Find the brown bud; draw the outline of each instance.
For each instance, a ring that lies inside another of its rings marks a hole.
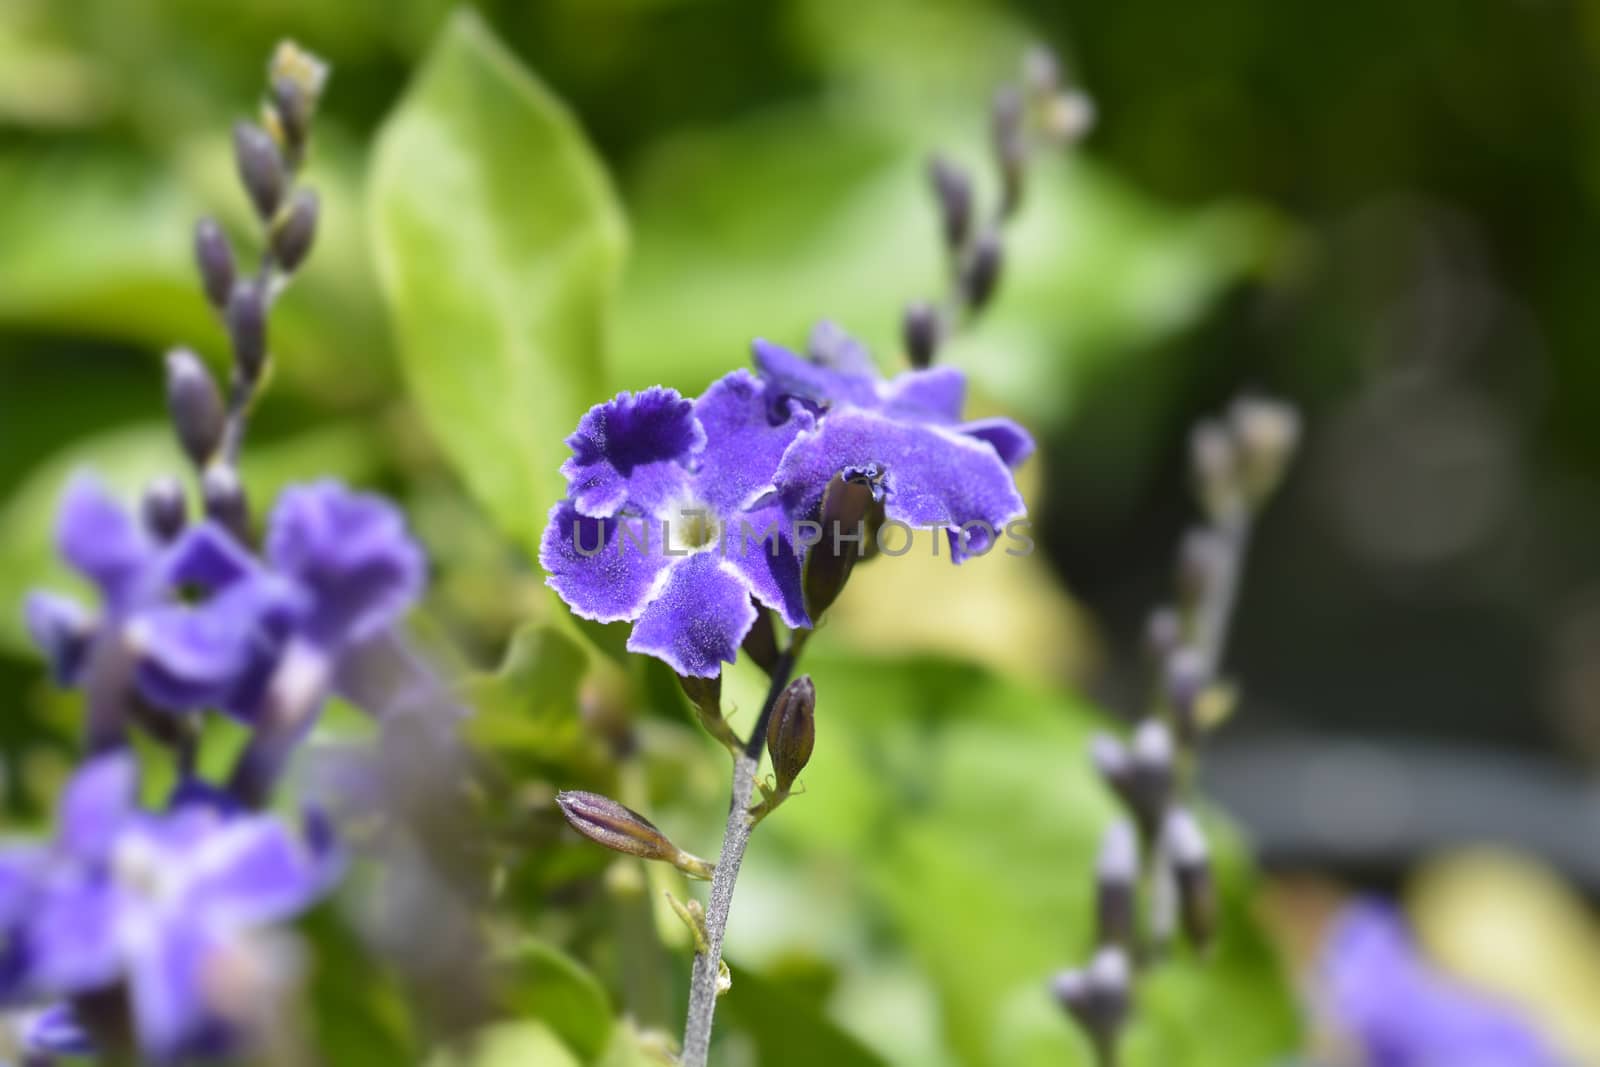
[[[814,626],[835,601],[847,582],[855,564],[865,552],[869,536],[867,525],[875,500],[875,489],[869,477],[834,475],[825,491],[820,513],[821,539],[808,549],[802,572],[802,588],[807,613]]]
[[[756,618],[742,645],[743,650],[757,666],[770,675],[779,660],[779,650],[775,628],[770,610],[758,604]]]
[[[938,201],[942,231],[947,247],[953,251],[961,248],[965,245],[971,230],[973,199],[973,191],[970,176],[963,168],[941,156],[936,155],[930,158],[928,166],[929,179]]]
[[[1096,919],[1099,944],[1131,947],[1134,934],[1136,896],[1140,862],[1136,832],[1131,822],[1120,820],[1108,828],[1103,836],[1096,866]]]
[[[585,837],[612,850],[646,859],[667,862],[697,877],[709,879],[712,866],[683,852],[647,819],[609,797],[586,791],[564,791],[557,794],[557,803],[570,825]]]
[[[247,381],[254,382],[260,377],[267,357],[267,311],[264,291],[261,285],[248,281],[236,282],[224,315],[238,373]]]
[[[1197,819],[1187,809],[1177,808],[1168,814],[1164,825],[1162,847],[1176,878],[1180,919],[1185,935],[1196,948],[1205,949],[1215,934],[1217,922],[1217,901],[1208,845],[1203,831]]]
[[[230,466],[218,464],[207,468],[201,480],[201,491],[205,516],[235,536],[242,543],[248,542],[248,506],[244,488],[236,471]]]
[[[1085,969],[1060,972],[1052,982],[1052,991],[1064,1009],[1075,1019],[1094,1045],[1101,1063],[1115,1062],[1112,1053],[1128,1015],[1131,1003],[1132,981],[1130,962],[1126,950],[1110,945],[1099,950]]]
[[[903,316],[902,333],[909,361],[914,368],[923,369],[932,364],[940,339],[940,324],[937,309],[930,303],[919,301],[907,305]]]
[[[722,678],[720,674],[715,677],[679,676],[680,686],[694,707],[703,726],[709,733],[730,750],[739,750],[741,742],[723,715],[721,705]]]
[[[1003,249],[1001,238],[997,232],[989,229],[979,238],[963,266],[961,278],[963,294],[968,307],[974,312],[982,310],[992,297],[999,279],[1002,265]]]
[[[811,757],[815,735],[814,717],[816,696],[813,682],[809,676],[803,676],[791,682],[778,699],[768,725],[767,745],[773,768],[777,790],[786,794]]]
[[[161,476],[148,483],[141,499],[141,517],[146,530],[159,542],[170,542],[183,530],[186,520],[186,501],[182,485],[173,477]]]

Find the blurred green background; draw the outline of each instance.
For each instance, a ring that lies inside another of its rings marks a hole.
[[[232,179],[228,125],[255,110],[266,55],[288,35],[335,65],[307,178],[325,198],[318,248],[274,317],[275,380],[254,424],[246,471],[258,501],[292,479],[330,473],[395,493],[431,549],[436,579],[425,622],[468,670],[491,670],[520,626],[528,656],[487,686],[479,740],[510,771],[498,919],[550,951],[520,1006],[551,1030],[505,1038],[582,1063],[614,1055],[611,1015],[673,1031],[687,959],[640,874],[562,836],[549,795],[584,782],[624,791],[699,851],[713,851],[725,768],[690,727],[668,678],[616,656],[620,634],[572,630],[529,561],[575,412],[615,391],[663,382],[692,392],[746,359],[754,335],[797,344],[818,317],[837,319],[896,367],[899,307],[937,288],[943,265],[922,162],[936,146],[984,172],[988,96],[1034,40],[1050,44],[1098,105],[1098,126],[1082,150],[1036,168],[993,313],[949,354],[973,379],[975,408],[1021,418],[1043,444],[1023,478],[1044,551],[1025,561],[886,561],[862,572],[817,645],[819,745],[804,796],[759,834],[732,928],[726,1062],[980,1064],[1088,1062],[1042,982],[1087,949],[1088,865],[1110,805],[1083,764],[1083,740],[1141,694],[1136,644],[1146,611],[1169,594],[1171,549],[1193,514],[1183,483],[1187,428],[1246,388],[1299,403],[1310,431],[1297,471],[1260,532],[1228,665],[1246,695],[1212,762],[1211,784],[1268,863],[1272,889],[1252,905],[1240,848],[1230,847],[1230,930],[1211,969],[1185,962],[1147,998],[1136,1062],[1231,1066],[1277,1061],[1303,1044],[1288,971],[1335,885],[1408,885],[1425,914],[1429,941],[1465,974],[1486,970],[1454,930],[1513,898],[1552,948],[1507,988],[1578,1047],[1595,1050],[1590,996],[1549,992],[1553,958],[1592,976],[1595,936],[1576,892],[1600,890],[1591,768],[1600,757],[1600,374],[1587,245],[1600,227],[1600,7],[1590,3],[1224,4],[613,0],[481,4],[482,25],[432,2],[0,0],[0,605],[60,576],[48,545],[54,499],[68,470],[90,464],[129,489],[177,462],[161,417],[160,352],[182,341],[220,364],[225,345],[194,280],[188,241],[195,216],[214,213],[248,248],[249,212]],[[0,679],[15,696],[0,724],[7,811],[34,822],[75,745],[74,706],[49,690],[10,607],[0,613]],[[370,1003],[354,1043],[414,1057],[418,1034]],[[1485,840],[1518,850],[1433,865],[1427,857]],[[596,739],[619,728],[639,737],[622,761]],[[1345,804],[1377,781],[1384,805]],[[754,705],[758,680],[739,673],[732,684]]]

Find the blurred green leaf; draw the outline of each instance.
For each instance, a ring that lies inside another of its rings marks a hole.
[[[363,943],[336,906],[327,904],[313,912],[302,926],[313,945],[313,965],[307,991],[314,1045],[324,1062],[349,1067],[374,1067],[417,1062],[417,1041],[409,1023],[404,998],[391,977],[368,954]]]
[[[515,1021],[495,1024],[484,1028],[466,1042],[464,1050],[440,1054],[429,1061],[431,1067],[556,1067],[582,1067],[583,1061],[566,1046],[551,1026],[541,1021]]]
[[[612,1041],[613,1023],[610,998],[597,979],[581,964],[551,944],[531,939],[521,943],[507,962],[512,996],[512,1007],[517,1017],[536,1019],[546,1024],[567,1045],[588,1062],[600,1058]]]
[[[588,743],[578,709],[578,685],[587,667],[587,655],[577,642],[553,624],[534,624],[521,628],[515,635],[498,671],[469,678],[463,686],[463,699],[477,711],[465,725],[473,741],[496,753],[518,755],[557,765]]]
[[[38,587],[84,589],[81,580],[58,561],[54,547],[55,514],[60,496],[75,471],[89,471],[132,507],[144,485],[152,478],[187,469],[167,425],[146,423],[82,439],[40,465],[0,507],[0,542],[8,546],[0,561],[0,647],[27,648],[20,612],[27,592]],[[330,476],[358,482],[372,473],[377,461],[377,443],[364,428],[350,424],[331,424],[295,437],[252,444],[244,453],[243,474],[258,516],[263,515],[281,489],[292,482]]]
[[[730,964],[733,980],[732,992],[721,1002],[726,1018],[742,1028],[756,1045],[758,1062],[764,1067],[809,1067],[824,1063],[834,1067],[880,1067],[887,1061],[821,1014],[816,1004],[753,971]]]
[[[515,60],[474,14],[462,11],[453,18],[381,135],[371,175],[370,195],[379,270],[411,390],[430,427],[472,492],[502,528],[534,554],[549,505],[561,495],[562,438],[600,394],[603,329],[625,245],[625,227],[604,173],[568,111]]]
[[[1045,688],[934,659],[895,662],[820,655],[807,661],[818,690],[817,748],[802,780],[806,791],[765,824],[750,853],[729,943],[736,960],[755,927],[768,935],[767,952],[816,951],[817,946],[872,945],[871,966],[854,957],[838,964],[841,981],[829,999],[833,1015],[891,1060],[1017,1067],[1090,1063],[1088,1049],[1050,1001],[1045,987],[1055,970],[1081,962],[1092,948],[1092,869],[1100,835],[1115,807],[1088,767],[1087,739],[1103,725],[1090,707]],[[1203,963],[1184,959],[1145,988],[1147,1004],[1128,1050],[1131,1067],[1256,1067],[1298,1047],[1293,993],[1248,908],[1250,876],[1237,840],[1215,828],[1227,918],[1214,957]],[[937,1010],[891,1017],[916,1000],[903,989],[874,988],[879,973],[922,975]],[[1213,1020],[1249,1016],[1218,1034]]]

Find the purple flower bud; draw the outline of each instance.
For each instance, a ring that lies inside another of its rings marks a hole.
[[[141,516],[146,530],[156,541],[164,543],[172,541],[183,529],[186,522],[187,503],[182,485],[174,477],[164,476],[152,480],[146,487],[141,500]]]
[[[250,281],[240,281],[234,287],[225,312],[225,319],[237,369],[244,381],[254,382],[259,379],[267,357],[267,318],[266,295],[261,285]]]
[[[814,717],[816,697],[813,683],[809,676],[803,676],[790,683],[778,699],[769,722],[766,738],[778,792],[787,793],[811,757],[815,738]]]
[[[1066,1012],[1077,1022],[1094,1045],[1101,1064],[1114,1062],[1113,1050],[1127,1018],[1131,1001],[1131,969],[1127,953],[1119,947],[1109,946],[1099,950],[1085,969],[1060,972],[1052,982],[1052,991]]]
[[[242,544],[249,540],[248,505],[244,487],[236,471],[229,466],[215,465],[206,470],[201,481],[201,489],[204,515],[230,533]]]
[[[302,153],[308,136],[314,103],[308,96],[304,86],[294,78],[284,74],[275,74],[270,78],[269,92],[274,116],[292,155],[297,156]]]
[[[287,273],[298,269],[310,251],[315,237],[319,212],[319,198],[313,189],[300,189],[295,194],[287,210],[273,227],[271,237],[271,247],[280,267]]]
[[[569,824],[582,835],[611,850],[649,860],[668,862],[701,879],[710,879],[711,865],[683,852],[647,819],[609,797],[586,791],[564,791],[557,794],[557,803]]]
[[[999,279],[1003,258],[1003,247],[1000,235],[995,230],[987,230],[978,240],[963,264],[961,283],[966,304],[974,312],[981,311],[992,297]]]
[[[225,426],[225,415],[222,397],[211,374],[193,352],[180,348],[169,352],[166,358],[166,388],[168,411],[182,450],[196,468],[204,468],[221,443]]]
[[[268,132],[252,123],[240,122],[234,125],[233,135],[236,166],[241,181],[259,217],[264,221],[269,221],[276,215],[285,191],[286,179],[284,163],[278,146]]]
[[[210,218],[202,218],[196,225],[194,243],[196,260],[207,299],[219,311],[225,308],[236,279],[236,265],[231,245],[216,221]]]
[[[910,363],[914,368],[924,369],[932,364],[940,339],[941,332],[938,311],[932,304],[919,301],[907,305],[902,320],[902,335]]]
[[[1172,652],[1167,661],[1165,675],[1166,696],[1181,738],[1186,744],[1193,743],[1199,732],[1197,705],[1211,679],[1203,654],[1197,648],[1181,647]]]
[[[1096,918],[1099,944],[1131,947],[1134,935],[1136,888],[1140,865],[1137,836],[1133,825],[1124,819],[1111,824],[1103,836],[1096,866]]]
[[[929,179],[938,201],[943,234],[947,247],[953,251],[965,245],[971,230],[973,199],[973,192],[970,176],[963,168],[941,156],[934,155],[928,163]]]
[[[1159,668],[1180,644],[1183,634],[1182,622],[1177,611],[1168,604],[1153,610],[1146,621],[1143,645],[1143,651],[1149,663]]]
[[[1186,532],[1180,544],[1177,564],[1176,583],[1179,602],[1186,611],[1195,611],[1215,589],[1228,565],[1229,544],[1224,534],[1210,527],[1194,527]]]
[[[1173,737],[1165,723],[1152,719],[1145,722],[1136,730],[1130,748],[1130,764],[1125,798],[1132,813],[1147,836],[1152,836],[1158,828],[1171,800],[1175,779]]]
[[[73,600],[48,592],[35,592],[29,595],[25,603],[25,624],[31,639],[44,655],[50,667],[51,676],[56,685],[65,688],[75,686],[81,680],[95,631],[95,624],[83,607]]]
[[[1180,918],[1186,937],[1198,948],[1205,949],[1214,935],[1217,922],[1217,901],[1207,841],[1197,819],[1187,809],[1175,808],[1168,814],[1163,829],[1163,850],[1171,863],[1177,882]]]

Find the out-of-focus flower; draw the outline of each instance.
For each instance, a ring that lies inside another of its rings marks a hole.
[[[1345,910],[1328,937],[1320,972],[1321,1005],[1331,1027],[1359,1051],[1368,1067],[1557,1067],[1562,1062],[1542,1037],[1505,1006],[1455,983],[1430,968],[1418,951],[1402,918],[1393,908],[1374,902],[1363,902]]]
[[[810,625],[802,603],[799,562],[782,510],[774,505],[750,506],[768,487],[786,448],[816,421],[803,407],[788,402],[776,407],[761,382],[745,371],[735,371],[714,383],[700,399],[691,402],[665,387],[625,394],[589,410],[568,442],[574,454],[564,467],[570,495],[552,509],[539,556],[550,584],[579,616],[604,622],[633,621],[628,649],[660,657],[682,676],[713,677],[734,657],[757,615],[751,597],[779,613],[790,626]]]
[[[0,1000],[11,1003],[50,1003],[125,986],[137,1043],[146,1060],[163,1063],[226,1052],[240,1039],[241,1005],[268,975],[251,938],[256,932],[296,916],[328,891],[340,873],[340,858],[325,827],[314,818],[297,831],[277,816],[231,811],[213,791],[198,787],[184,790],[166,812],[147,812],[136,807],[136,770],[132,755],[114,752],[83,765],[64,791],[57,833],[50,843],[14,846],[0,855]],[[43,1033],[65,1048],[81,1040],[70,1016],[46,1015],[51,1024]]]

